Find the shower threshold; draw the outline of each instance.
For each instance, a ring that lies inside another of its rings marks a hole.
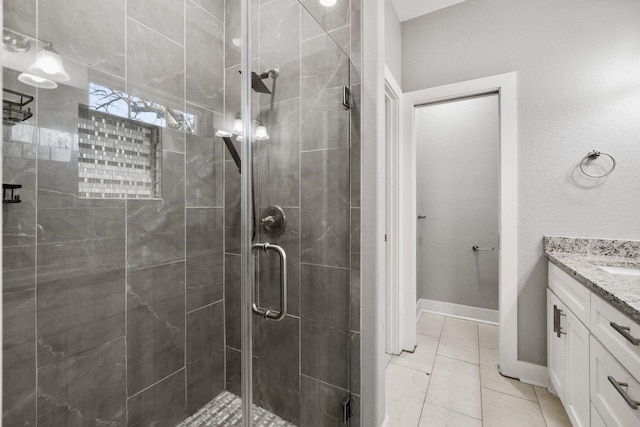
[[[225,426],[223,427],[242,426],[241,420],[242,414],[241,399],[232,393],[225,391],[220,394],[214,399],[208,403],[196,413],[182,423],[177,427]],[[253,421],[252,426],[261,427],[296,427],[295,425],[273,414],[262,408],[253,405]]]

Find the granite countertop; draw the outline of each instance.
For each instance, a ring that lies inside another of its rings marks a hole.
[[[631,241],[596,239],[583,239],[560,237],[544,237],[545,256],[554,264],[635,321],[640,324],[640,276],[612,274],[602,270],[597,266],[607,266],[640,268],[640,241]]]

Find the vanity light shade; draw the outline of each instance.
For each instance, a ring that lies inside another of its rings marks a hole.
[[[41,50],[37,53],[35,62],[29,67],[29,72],[33,74],[59,82],[68,81],[70,78],[64,67],[62,59],[57,53],[47,48]]]
[[[218,129],[215,134],[218,137],[229,137],[229,138],[233,136],[233,134],[227,131],[220,129]]]
[[[255,132],[254,136],[257,141],[265,141],[270,139],[269,135],[268,135],[266,127],[263,125],[258,125]]]
[[[54,89],[57,87],[57,83],[53,81],[48,79],[42,78],[38,76],[23,72],[18,76],[18,80],[23,83],[30,86],[46,89]]]
[[[243,131],[243,124],[241,119],[236,119],[234,120],[233,129],[233,133],[237,134],[241,134]]]
[[[331,7],[335,5],[337,1],[338,0],[319,0],[320,4],[326,7]]]

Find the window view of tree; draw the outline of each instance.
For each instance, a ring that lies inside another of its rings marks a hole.
[[[172,129],[184,131],[188,133],[195,133],[196,129],[196,122],[195,115],[187,113],[178,109],[170,107],[138,97],[127,94],[127,93],[94,83],[89,83],[89,108],[117,116],[150,124],[161,127],[167,127]]]

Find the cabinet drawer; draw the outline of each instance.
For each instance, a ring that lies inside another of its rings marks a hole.
[[[591,303],[591,331],[616,359],[638,380],[640,380],[640,325],[639,325],[602,299],[594,294]],[[633,341],[638,338],[637,342]]]
[[[607,427],[606,423],[604,421],[595,408],[593,404],[591,404],[591,420],[590,427]]]
[[[634,410],[634,402],[640,401],[640,384],[603,346],[598,340],[591,336],[590,343],[590,364],[591,400],[597,411],[607,426],[636,427],[640,425],[640,402]]]
[[[591,291],[586,287],[570,276],[554,264],[549,263],[549,286],[566,306],[588,327],[590,319],[590,303]]]

